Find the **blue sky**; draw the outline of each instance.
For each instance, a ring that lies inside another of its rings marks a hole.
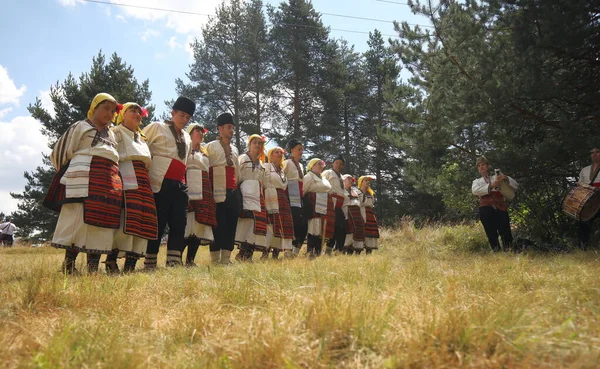
[[[191,60],[188,43],[201,35],[201,27],[209,20],[207,16],[182,14],[101,4],[80,0],[22,0],[9,2],[3,6],[3,21],[0,25],[0,127],[3,132],[0,136],[0,211],[6,213],[16,209],[16,202],[10,198],[9,192],[21,192],[25,184],[22,172],[34,170],[41,162],[41,152],[48,153],[47,140],[39,131],[40,124],[30,117],[26,107],[38,97],[50,108],[48,93],[50,86],[65,79],[69,72],[77,77],[90,69],[92,59],[101,48],[106,56],[115,52],[134,68],[138,81],[149,79],[153,100],[159,114],[167,110],[164,101],[175,97],[175,78],[184,78]],[[313,6],[319,12],[388,20],[407,21],[411,23],[427,24],[425,19],[412,14],[408,6],[377,0],[313,0]],[[211,14],[221,1],[216,0],[99,0],[108,2]],[[368,32],[376,28],[385,34],[394,35],[393,24],[339,17],[323,14],[323,24],[332,28]],[[332,30],[329,36],[346,39],[358,51],[366,51],[368,35]],[[278,5],[281,1],[263,0],[265,4]],[[405,0],[389,0],[400,2]]]

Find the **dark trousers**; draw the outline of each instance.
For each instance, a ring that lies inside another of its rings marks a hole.
[[[161,240],[167,224],[169,225],[169,232],[167,245],[167,249],[182,252],[184,247],[184,237],[187,218],[188,200],[187,185],[175,180],[168,179],[164,179],[162,185],[160,192],[154,194],[154,197],[157,211],[158,225],[158,240],[148,240],[147,254],[158,254]]]
[[[578,239],[580,243],[580,247],[584,249],[586,248],[590,238],[592,231],[592,224],[595,219],[600,218],[600,212],[598,212],[593,218],[587,221],[583,222],[579,222],[578,233]]]
[[[335,208],[335,221],[334,238],[327,240],[327,246],[339,251],[343,251],[346,235],[346,220],[344,216],[343,210],[340,208]]]
[[[4,246],[11,247],[13,244],[14,240],[13,235],[4,234],[0,234],[0,244],[3,244]]]
[[[501,236],[503,247],[508,250],[512,245],[513,239],[510,226],[510,219],[507,211],[499,210],[491,206],[483,206],[479,208],[479,216],[490,244],[494,252],[501,250],[498,240],[498,236]]]
[[[303,213],[303,209],[298,207],[291,207],[292,214],[294,226],[294,238],[293,245],[296,247],[301,248],[306,238],[308,229],[308,225]]]
[[[215,251],[226,250],[233,251],[236,231],[238,219],[241,211],[241,195],[239,191],[228,189],[226,192],[226,198],[224,202],[216,204],[216,213],[217,227],[213,227],[213,234],[214,240],[209,246],[210,251]]]

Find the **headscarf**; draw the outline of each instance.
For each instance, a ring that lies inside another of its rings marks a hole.
[[[125,103],[117,114],[116,123],[118,125],[122,124],[124,121],[124,115],[127,110],[132,107],[137,107],[140,109],[142,118],[143,117],[147,117],[148,113],[146,109],[141,107],[140,105],[134,102],[129,102]],[[145,137],[142,132],[141,126],[142,125],[138,126],[138,132],[141,136],[145,138]]]
[[[204,136],[207,132],[208,134],[208,130],[200,124],[196,123],[192,123],[190,124],[189,124],[186,130],[189,135],[191,136],[192,132],[196,129],[202,130]],[[202,145],[200,142],[200,152],[206,154],[206,150]]]
[[[107,93],[99,93],[94,97],[92,101],[89,109],[87,115],[88,120],[92,120],[94,113],[94,112],[98,105],[107,100],[109,100],[115,103],[116,104],[118,104],[115,98],[109,94]],[[117,114],[116,112],[113,120],[116,118]]]
[[[363,176],[359,177],[358,182],[358,188],[361,189],[361,186],[363,182],[366,178],[373,180],[375,179],[375,177],[371,175],[365,175],[367,176]],[[374,192],[370,186],[369,187],[367,191],[371,196],[374,195]]]
[[[250,151],[250,147],[252,140],[256,138],[260,140],[262,143],[261,148],[258,155],[258,160],[262,163],[266,162],[265,161],[265,144],[266,138],[263,136],[257,134],[253,134],[247,138],[247,148],[248,152]]]
[[[271,148],[268,152],[268,162],[271,163],[272,163],[271,157],[274,152],[274,151],[278,149],[282,151],[283,156],[285,156],[286,152],[283,148],[279,147],[273,147],[275,148]],[[282,160],[280,164],[280,168],[284,167],[283,166],[283,158],[282,156]]]
[[[311,171],[313,166],[317,163],[319,162],[323,162],[324,165],[324,162],[319,158],[314,158],[310,160],[307,165],[306,168],[308,171]]]

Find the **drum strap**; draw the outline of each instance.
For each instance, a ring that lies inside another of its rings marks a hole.
[[[596,178],[600,172],[600,164],[592,174],[592,166],[590,169],[590,181],[589,185],[592,185],[594,182]]]

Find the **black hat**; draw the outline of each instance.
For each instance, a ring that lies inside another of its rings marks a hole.
[[[334,162],[337,160],[341,160],[345,165],[345,161],[342,155],[341,154],[337,156],[334,160]]]
[[[298,145],[302,145],[302,142],[294,138],[293,138],[289,140],[286,145],[286,150],[289,152],[291,152],[292,149]]]
[[[195,111],[196,105],[193,101],[185,97],[179,96],[172,108],[174,110],[182,111],[190,115],[193,115]]]
[[[217,117],[217,120],[218,126],[222,126],[228,124],[236,125],[234,123],[233,116],[229,113],[223,113]]]

